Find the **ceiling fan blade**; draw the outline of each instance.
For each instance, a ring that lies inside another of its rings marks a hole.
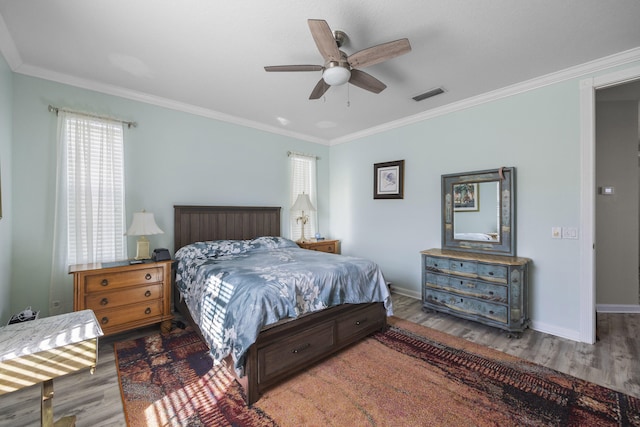
[[[329,26],[325,20],[308,19],[308,24],[315,42],[321,54],[326,61],[338,61],[341,59],[341,55],[333,34]]]
[[[323,67],[319,65],[281,65],[277,66],[264,66],[265,71],[270,72],[288,72],[309,71],[319,71],[323,69]]]
[[[352,69],[350,78],[349,83],[361,88],[377,94],[386,88],[386,85],[379,80],[367,73],[356,69]]]
[[[408,39],[404,38],[399,40],[394,41],[374,46],[357,52],[349,56],[347,60],[351,67],[356,68],[362,68],[376,64],[411,51],[411,47]]]
[[[329,85],[321,78],[314,88],[310,96],[309,95],[309,100],[318,99],[323,96],[326,91],[330,88],[330,85]]]

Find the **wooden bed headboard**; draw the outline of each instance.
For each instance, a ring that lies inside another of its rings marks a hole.
[[[174,206],[174,252],[188,244],[201,241],[226,239],[239,240],[251,239],[262,236],[280,236],[280,207],[262,207],[214,206]]]

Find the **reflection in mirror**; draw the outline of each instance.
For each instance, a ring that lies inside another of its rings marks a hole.
[[[500,241],[500,200],[499,196],[500,186],[500,181],[459,184],[453,183],[454,215],[453,221],[454,227],[454,240]]]
[[[516,249],[515,216],[515,167],[503,167],[503,168],[463,173],[442,175],[442,248],[470,252],[515,256]]]

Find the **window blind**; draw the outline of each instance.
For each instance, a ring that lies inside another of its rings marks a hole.
[[[290,206],[293,206],[299,194],[305,193],[309,195],[311,202],[316,209],[318,209],[317,200],[316,167],[316,157],[300,154],[290,153],[291,178],[290,191]],[[290,211],[290,234],[292,240],[297,240],[301,237],[303,223],[295,220],[303,213],[300,211]],[[318,229],[317,224],[317,211],[311,212],[304,212],[309,216],[309,220],[306,225],[305,230],[305,238],[313,237],[316,233]]]

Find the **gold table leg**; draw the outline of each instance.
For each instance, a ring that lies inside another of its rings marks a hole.
[[[54,393],[53,386],[53,379],[43,381],[42,386],[41,415],[41,427],[75,427],[76,416],[72,416],[64,417],[54,423],[53,420],[53,408],[52,406]]]

